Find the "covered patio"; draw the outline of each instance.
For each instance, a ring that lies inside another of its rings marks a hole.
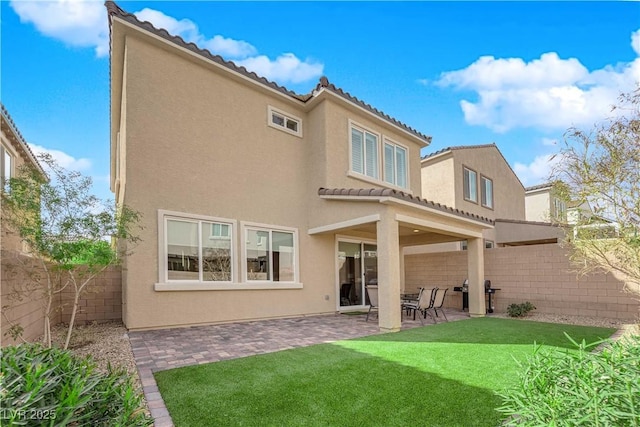
[[[480,317],[486,314],[484,287],[484,263],[482,230],[494,227],[491,220],[421,199],[400,191],[387,189],[331,189],[321,188],[318,193],[321,199],[326,201],[325,208],[317,216],[319,224],[310,228],[309,235],[335,235],[337,248],[340,239],[365,239],[376,244],[377,270],[376,279],[379,297],[379,329],[383,332],[398,331],[401,327],[401,293],[405,292],[403,248],[408,246],[467,240],[468,244],[469,316]],[[336,278],[336,295],[340,295],[339,283]],[[441,287],[451,286],[443,283]]]

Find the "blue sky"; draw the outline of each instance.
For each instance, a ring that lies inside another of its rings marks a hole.
[[[542,183],[547,175],[550,155],[556,152],[565,130],[573,125],[587,130],[609,114],[618,94],[632,90],[640,80],[640,2],[296,2],[120,1],[119,7],[244,66],[299,93],[308,93],[322,75],[342,89],[433,138],[433,143],[422,151],[424,155],[448,146],[496,143],[525,186]],[[96,195],[109,198],[109,72],[107,19],[103,1],[1,1],[1,100],[34,150],[52,152],[62,164],[94,178]]]

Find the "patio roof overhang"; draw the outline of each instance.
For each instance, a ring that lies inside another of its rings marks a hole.
[[[372,203],[393,208],[394,216],[399,228],[399,243],[403,246],[418,245],[428,243],[437,243],[462,240],[469,238],[482,238],[482,229],[493,228],[493,222],[485,218],[470,214],[435,203],[394,190],[384,189],[365,190],[319,189],[320,199],[356,203]],[[372,214],[346,218],[342,220],[310,228],[308,232],[311,235],[345,233],[354,232],[367,233],[374,237],[376,233],[376,223],[382,218],[377,209],[372,209]]]

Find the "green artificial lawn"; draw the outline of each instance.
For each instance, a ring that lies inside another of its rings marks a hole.
[[[614,329],[586,327],[494,318],[478,318],[417,328],[396,333],[372,336],[191,367],[162,371],[155,374],[159,389],[176,426],[411,426],[497,426],[501,416],[493,409],[499,406],[501,400],[493,393],[514,383],[518,369],[516,360],[523,360],[533,352],[534,342],[549,347],[574,348],[564,333],[579,341],[594,342],[612,335]]]

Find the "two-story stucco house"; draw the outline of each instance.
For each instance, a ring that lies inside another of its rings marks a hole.
[[[401,320],[400,295],[403,284],[402,247],[427,243],[467,240],[469,251],[468,275],[471,281],[470,314],[479,316],[485,313],[483,287],[483,230],[494,227],[486,216],[454,209],[422,199],[420,150],[429,144],[431,138],[366,104],[322,78],[311,94],[299,95],[149,24],[107,1],[111,35],[111,186],[118,200],[143,214],[142,242],[133,248],[123,270],[123,319],[130,329],[141,329],[328,313],[367,307],[365,285],[378,285],[379,301],[379,325],[382,330],[399,330]]]

